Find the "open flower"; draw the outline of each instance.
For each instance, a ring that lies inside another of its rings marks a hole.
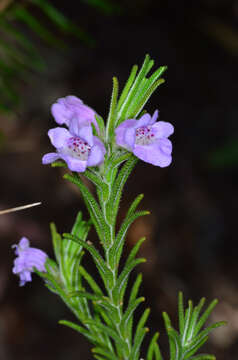
[[[95,136],[93,136],[92,129],[90,122],[79,123],[76,117],[70,121],[69,130],[59,127],[49,130],[48,135],[52,144],[56,149],[57,151],[53,153],[49,153],[43,156],[42,161],[43,164],[49,164],[59,159],[63,159],[67,163],[68,167],[71,171],[84,172],[87,166],[96,166],[103,162],[106,151],[102,142]]]
[[[36,248],[30,247],[29,239],[22,237],[18,245],[12,245],[16,248],[15,253],[17,257],[14,261],[13,273],[19,275],[20,279],[20,286],[24,286],[26,282],[30,282],[32,280],[31,275],[35,268],[41,272],[46,272],[45,263],[48,255],[41,250]]]
[[[143,115],[139,120],[131,119],[126,120],[119,125],[116,129],[116,143],[120,146],[125,148],[128,150],[133,152],[139,159],[157,166],[164,167],[169,166],[172,160],[171,154],[172,152],[172,144],[168,137],[173,133],[174,129],[170,123],[161,121],[157,122],[156,121],[158,117],[158,111],[155,111],[152,117],[148,114]]]
[[[63,98],[59,98],[56,103],[53,104],[51,108],[51,112],[57,123],[61,125],[64,124],[69,126],[71,120],[76,117],[80,123],[86,121],[93,122],[98,131],[98,126],[95,117],[96,114],[95,111],[83,103],[83,101],[75,96],[70,95]]]

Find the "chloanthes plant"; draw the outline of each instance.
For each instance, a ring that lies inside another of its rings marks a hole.
[[[165,81],[161,76],[167,68],[162,66],[148,76],[154,62],[147,54],[140,71],[136,65],[132,68],[130,75],[120,95],[117,77],[113,77],[113,88],[107,121],[75,96],[69,96],[59,99],[52,105],[51,112],[58,126],[49,130],[48,135],[55,150],[43,156],[42,164],[50,164],[54,167],[63,167],[70,170],[65,173],[64,178],[79,188],[90,216],[86,221],[80,211],[77,216],[71,233],[59,234],[55,225],[51,223],[51,230],[55,259],[50,259],[45,252],[30,246],[29,240],[23,237],[15,248],[16,256],[13,272],[20,276],[20,286],[31,280],[31,273],[35,272],[42,278],[48,289],[59,296],[75,316],[75,322],[61,320],[60,324],[66,325],[82,334],[91,342],[93,357],[99,360],[163,360],[158,343],[158,333],[152,334],[147,351],[141,351],[142,343],[148,331],[146,323],[150,311],[146,308],[138,321],[133,321],[136,309],[146,299],[138,294],[143,277],[139,273],[133,284],[128,281],[131,273],[137,265],[142,263],[146,260],[136,256],[145,238],[139,239],[124,262],[121,261],[127,232],[132,223],[141,216],[147,215],[149,211],[138,211],[137,207],[144,196],[139,194],[129,207],[125,217],[118,230],[117,218],[120,202],[125,183],[139,159],[161,168],[169,166],[172,160],[172,142],[168,139],[174,132],[173,125],[168,122],[158,121],[158,109],[151,115],[143,110],[152,93]],[[204,324],[217,302],[213,301],[203,313],[204,297],[195,307],[191,300],[184,309],[182,293],[179,293],[178,304],[179,329],[175,330],[167,313],[163,314],[169,341],[169,351],[165,358],[172,360],[208,360],[215,359],[214,355],[199,354],[200,347],[207,341],[209,332],[224,323],[218,322],[204,329]],[[97,274],[88,272],[83,260],[85,256],[92,256]],[[91,225],[95,228],[99,240],[95,245],[87,239]],[[96,187],[93,194],[85,183],[85,177]]]

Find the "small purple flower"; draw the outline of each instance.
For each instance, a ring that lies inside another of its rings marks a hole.
[[[36,248],[30,247],[29,239],[22,237],[18,245],[11,246],[16,248],[15,253],[17,257],[14,261],[13,273],[19,275],[20,279],[20,286],[24,286],[26,282],[30,282],[32,280],[31,276],[31,272],[33,272],[35,267],[39,272],[46,272],[45,263],[48,255],[41,250]]]
[[[93,136],[92,129],[90,122],[79,123],[75,117],[70,121],[69,130],[59,127],[49,130],[48,135],[52,144],[56,148],[57,152],[53,153],[49,153],[43,156],[42,161],[43,164],[49,164],[59,159],[63,159],[67,163],[68,167],[71,171],[84,172],[87,166],[97,166],[103,162],[106,151],[104,146],[101,140],[95,136]]]
[[[174,128],[170,123],[161,121],[156,122],[158,115],[158,111],[155,111],[152,117],[148,114],[143,115],[139,120],[131,119],[126,120],[119,125],[116,129],[116,141],[118,145],[127,149],[128,150],[133,152],[139,159],[157,166],[164,167],[169,166],[172,160],[171,154],[172,150],[172,144],[168,137],[174,132]]]
[[[69,126],[71,120],[76,117],[80,123],[86,121],[93,122],[98,132],[98,125],[96,121],[95,116],[96,115],[95,111],[83,103],[81,99],[80,99],[75,96],[67,96],[64,98],[59,98],[56,103],[53,104],[51,108],[51,112],[57,123],[61,125],[64,124]]]

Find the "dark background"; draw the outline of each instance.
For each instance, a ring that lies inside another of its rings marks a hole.
[[[34,275],[34,281],[23,288],[18,288],[18,279],[12,273],[12,264],[14,257],[11,245],[18,242],[23,235],[31,240],[32,246],[39,247],[53,256],[48,223],[53,220],[61,232],[70,230],[78,209],[85,209],[80,194],[62,179],[61,170],[41,165],[41,156],[52,149],[46,134],[49,128],[55,126],[49,110],[52,103],[59,97],[73,94],[79,97],[103,116],[107,114],[111,92],[112,76],[116,75],[122,87],[133,64],[141,65],[147,52],[155,61],[156,66],[169,65],[165,75],[166,83],[157,90],[146,107],[151,114],[157,107],[160,111],[160,119],[171,122],[175,127],[175,132],[171,139],[173,143],[173,162],[170,167],[162,169],[140,162],[128,182],[121,206],[121,217],[126,210],[129,202],[139,193],[145,193],[142,208],[151,210],[151,216],[137,221],[128,234],[128,249],[140,237],[146,235],[147,240],[139,254],[147,258],[147,262],[137,271],[143,271],[144,281],[142,292],[146,297],[146,305],[152,308],[149,324],[150,330],[161,332],[161,350],[168,360],[168,347],[161,312],[167,310],[176,325],[176,307],[178,290],[183,290],[186,299],[191,298],[196,302],[204,295],[210,302],[214,297],[220,300],[211,320],[228,320],[228,326],[214,332],[205,350],[216,355],[219,360],[236,359],[238,355],[237,214],[237,179],[238,149],[236,145],[238,126],[237,80],[238,32],[238,1],[221,0],[179,1],[142,0],[119,3],[122,11],[107,15],[82,3],[61,0],[55,3],[66,15],[92,35],[96,46],[90,47],[73,39],[68,39],[70,49],[59,52],[52,48],[39,44],[47,64],[47,71],[41,75],[33,75],[30,82],[20,84],[20,90],[23,96],[21,109],[15,115],[0,115],[0,126],[6,137],[5,145],[0,149],[1,174],[0,179],[0,208],[4,209],[42,200],[41,207],[0,216],[0,359],[6,360],[91,359],[90,346],[84,338],[71,330],[57,324],[57,320],[72,318],[65,307],[56,296],[48,292],[41,281]],[[97,241],[92,233],[92,240]]]

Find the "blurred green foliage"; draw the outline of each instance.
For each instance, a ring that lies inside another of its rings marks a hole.
[[[224,168],[237,167],[238,165],[238,143],[237,139],[233,139],[235,140],[231,140],[228,142],[222,147],[214,151],[209,157],[210,163],[213,167],[220,168]]]
[[[235,59],[238,54],[238,32],[235,26],[225,22],[217,17],[211,16],[203,16],[201,22],[201,29],[228,53],[231,57]],[[238,139],[228,139],[221,147],[215,150],[209,154],[208,161],[210,165],[214,168],[219,168],[221,169],[237,167],[238,163]]]
[[[59,50],[67,48],[66,40],[66,36],[72,36],[77,38],[88,46],[94,46],[94,39],[80,27],[75,24],[69,19],[49,1],[45,0],[35,0],[17,1],[5,0],[0,7],[0,105],[0,111],[8,112],[15,110],[20,102],[20,95],[18,92],[18,87],[19,81],[27,81],[31,72],[42,72],[46,68],[46,64],[40,53],[39,47],[31,40],[31,33],[36,35],[43,43]],[[100,10],[106,14],[110,14],[119,8],[109,0],[80,0]]]

